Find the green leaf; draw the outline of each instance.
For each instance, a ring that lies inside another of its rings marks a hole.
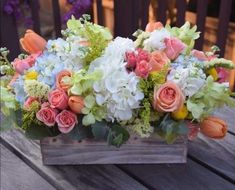
[[[85,97],[84,102],[85,106],[88,108],[92,108],[95,104],[95,97],[91,95],[89,95]]]
[[[68,137],[74,140],[82,140],[82,139],[91,137],[91,128],[89,127],[82,126],[81,120],[79,120],[79,124],[74,127],[72,131],[71,131],[67,134],[66,135],[70,136]]]
[[[95,139],[99,140],[104,139],[106,139],[108,134],[108,130],[107,123],[103,121],[101,122],[96,122],[95,124],[91,125],[93,136],[94,134]]]
[[[120,134],[114,138],[112,142],[112,144],[118,147],[119,147],[123,144],[124,140],[123,137],[124,139],[123,134]]]
[[[38,126],[35,125],[27,127],[26,131],[25,132],[26,137],[27,137],[34,140],[40,140],[46,137],[51,137],[56,136],[59,134],[53,135],[52,133],[48,127],[44,126]]]
[[[88,126],[95,123],[95,118],[93,114],[92,113],[88,113],[90,114],[84,116],[82,120],[82,124],[85,126]]]
[[[85,107],[82,109],[82,113],[86,115],[87,114],[89,114],[90,110],[90,109]]]
[[[119,147],[128,140],[130,136],[128,131],[124,128],[117,124],[115,124],[111,126],[110,129],[107,139],[108,143],[117,147]]]

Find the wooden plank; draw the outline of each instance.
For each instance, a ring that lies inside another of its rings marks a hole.
[[[156,190],[154,189],[161,190],[226,190],[230,190],[234,189],[234,185],[214,173],[210,171],[206,168],[189,159],[187,164],[171,164],[165,165],[167,164],[151,165],[120,165],[119,167],[124,171],[128,173],[136,179],[142,181],[149,189]]]
[[[12,130],[7,132],[1,133],[1,140],[7,145],[29,165],[57,189],[62,190],[67,189],[71,190],[84,189],[94,190],[99,189],[118,189],[137,190],[135,189],[145,190],[146,188],[138,182],[126,174],[116,167],[112,165],[108,165],[74,166],[46,166],[42,164],[42,159],[39,144],[34,141],[26,139],[20,131],[16,130]]]
[[[104,21],[103,12],[102,0],[96,0],[97,10],[97,12],[98,24],[103,26],[104,25]]]
[[[221,108],[220,108],[215,111],[213,115],[214,115],[224,120],[228,123],[228,129],[231,133],[235,134],[235,108],[227,107],[229,106],[225,106]]]
[[[31,11],[32,18],[33,22],[33,30],[40,35],[41,34],[40,27],[39,11],[39,4],[38,0],[30,0],[29,3],[30,3]]]
[[[1,157],[1,161],[0,184],[1,190],[30,190],[34,189],[41,190],[54,190],[56,189],[52,186],[33,170],[14,154],[1,144],[0,145]]]
[[[166,23],[167,16],[166,15],[167,9],[167,5],[168,1],[164,0],[158,0],[157,3],[158,3],[157,12],[157,21],[159,21],[163,23],[164,26]]]
[[[94,164],[125,164],[132,163],[130,164],[155,163],[186,163],[187,147],[187,141],[186,137],[179,138],[174,144],[168,145],[164,140],[160,139],[152,138],[144,139],[133,137],[125,144],[118,148],[112,146],[108,146],[105,141],[86,140],[80,141],[75,141],[70,139],[66,136],[60,136],[53,138],[47,138],[41,141],[41,147],[43,158],[44,164],[53,165],[59,165]]]
[[[57,0],[52,0],[53,13],[54,25],[54,26],[56,37],[57,38],[61,36],[61,19],[60,10],[59,1]]]
[[[3,47],[7,47],[10,51],[9,57],[10,61],[11,61],[20,54],[19,39],[16,23],[15,17],[13,15],[9,15],[2,11],[3,9],[3,5],[5,4],[6,0],[1,0],[0,7],[1,12],[0,21],[1,25],[0,30],[0,46]]]
[[[213,169],[226,178],[235,183],[235,137],[232,135],[228,133],[226,137],[224,139],[220,140],[214,140],[206,137],[201,134],[199,134],[198,138],[193,141],[189,143],[189,155],[195,158],[206,165]]]
[[[208,0],[197,0],[197,19],[196,23],[197,27],[197,30],[201,32],[200,37],[197,41],[196,39],[195,48],[195,49],[202,50],[204,41],[205,22],[207,14]]]
[[[141,11],[141,29],[144,30],[145,30],[145,28],[149,20],[149,12],[150,0],[142,0],[141,3],[142,10]]]
[[[187,7],[187,1],[185,0],[177,0],[176,3],[177,12],[176,15],[177,19],[176,22],[176,26],[180,27],[184,24],[185,20],[185,14]]]
[[[219,23],[217,37],[217,41],[216,43],[220,49],[220,56],[223,57],[225,52],[226,41],[228,33],[229,20],[230,18],[232,7],[232,0],[222,0],[224,1],[220,1],[220,6],[219,19]],[[234,8],[233,9],[234,11]]]

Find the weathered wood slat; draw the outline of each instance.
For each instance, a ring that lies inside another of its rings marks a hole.
[[[187,141],[186,137],[179,138],[174,144],[168,145],[164,140],[158,139],[142,139],[133,137],[125,144],[118,148],[111,146],[107,146],[107,143],[103,141],[88,140],[78,141],[74,141],[65,136],[61,136],[53,138],[47,138],[41,141],[41,147],[43,158],[44,164],[53,165],[84,164],[125,164],[132,163],[130,164],[165,163],[186,163],[187,147]]]
[[[166,15],[167,11],[166,13],[167,9],[167,5],[168,1],[164,0],[158,0],[157,3],[158,3],[157,12],[157,21],[159,21],[163,23],[163,25],[165,25],[167,17]]]
[[[171,164],[165,165],[167,164],[155,165],[135,165],[134,167],[131,165],[120,165],[119,167],[134,177],[135,179],[142,180],[149,189],[166,190],[226,190],[234,190],[234,185],[204,167],[189,159],[187,164]]]
[[[53,13],[54,25],[55,33],[57,38],[61,36],[61,19],[60,10],[59,1],[57,0],[52,0]]]
[[[177,19],[176,22],[176,26],[180,27],[184,24],[185,20],[185,14],[187,6],[187,1],[185,0],[177,0],[176,2],[177,12],[177,16],[176,14]]]
[[[26,139],[22,133],[17,130],[1,133],[1,140],[6,144],[28,164],[57,189],[62,190],[66,189],[73,190],[82,190],[87,189],[91,190],[104,189],[108,189],[141,190],[145,190],[146,188],[138,182],[133,179],[116,167],[111,165],[107,165],[73,166],[44,166],[42,163],[40,148],[39,144],[34,141]]]
[[[193,157],[214,169],[224,176],[228,178],[235,183],[235,138],[233,135],[229,134],[222,140],[214,140],[206,137],[200,134],[199,134],[198,138],[193,141],[189,143],[189,155]]]
[[[141,9],[142,7],[141,14],[141,29],[144,30],[148,22],[149,16],[149,12],[150,0],[142,0],[141,3]]]
[[[103,26],[104,25],[103,10],[102,4],[102,0],[96,0],[97,10],[97,12],[98,24]]]
[[[225,52],[226,40],[228,32],[228,29],[229,23],[232,7],[232,0],[224,0],[220,2],[219,22],[217,37],[217,43],[216,43],[220,49],[220,56],[223,57]]]
[[[30,1],[31,12],[33,23],[33,29],[36,33],[41,34],[40,27],[39,11],[39,9],[40,9],[38,0],[30,0],[29,3]]]
[[[209,0],[197,0],[197,19],[196,24],[197,26],[197,30],[201,32],[200,37],[196,42],[195,45],[195,49],[202,50],[204,39],[205,23],[207,13],[208,1]]]
[[[225,120],[228,124],[228,130],[233,133],[235,134],[235,108],[231,108],[227,106],[224,106],[224,107],[217,109],[214,113],[214,115],[220,118]]]
[[[3,190],[30,190],[34,189],[41,190],[54,190],[56,189],[52,186],[33,170],[27,165],[19,158],[11,152],[5,147],[1,144],[0,143],[1,158],[1,162],[0,169],[1,167],[0,178],[0,189]]]

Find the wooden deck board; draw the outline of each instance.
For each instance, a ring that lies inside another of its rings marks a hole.
[[[1,173],[0,177],[1,183],[0,189],[3,190],[31,190],[35,189],[40,190],[57,190],[52,186],[37,173],[33,170],[27,165],[19,158],[11,152],[5,147],[1,144],[0,143],[1,155]]]
[[[20,131],[16,130],[12,130],[1,134],[2,141],[15,151],[18,156],[20,157],[29,165],[42,176],[57,189],[82,190],[87,189],[91,190],[94,189],[114,189],[141,190],[145,190],[146,188],[115,166],[113,165],[96,165],[86,166],[88,165],[80,166],[44,166],[42,163],[40,148],[39,144],[34,141],[26,139]]]

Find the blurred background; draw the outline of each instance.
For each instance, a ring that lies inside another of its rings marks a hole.
[[[228,59],[235,61],[235,0],[147,0],[1,0],[1,34],[0,38],[1,46],[7,46],[11,51],[11,57],[15,56],[20,52],[19,45],[17,41],[24,33],[27,28],[31,28],[42,35],[46,39],[59,37],[61,29],[65,28],[66,21],[73,15],[78,19],[83,13],[90,14],[93,22],[109,27],[114,36],[120,36],[133,38],[132,33],[139,28],[143,29],[148,21],[160,21],[164,24],[168,23],[173,26],[181,26],[185,21],[189,21],[193,25],[198,24],[198,30],[202,31],[201,36],[196,44],[196,48],[207,51],[214,44],[218,45],[221,49],[221,55]]]

